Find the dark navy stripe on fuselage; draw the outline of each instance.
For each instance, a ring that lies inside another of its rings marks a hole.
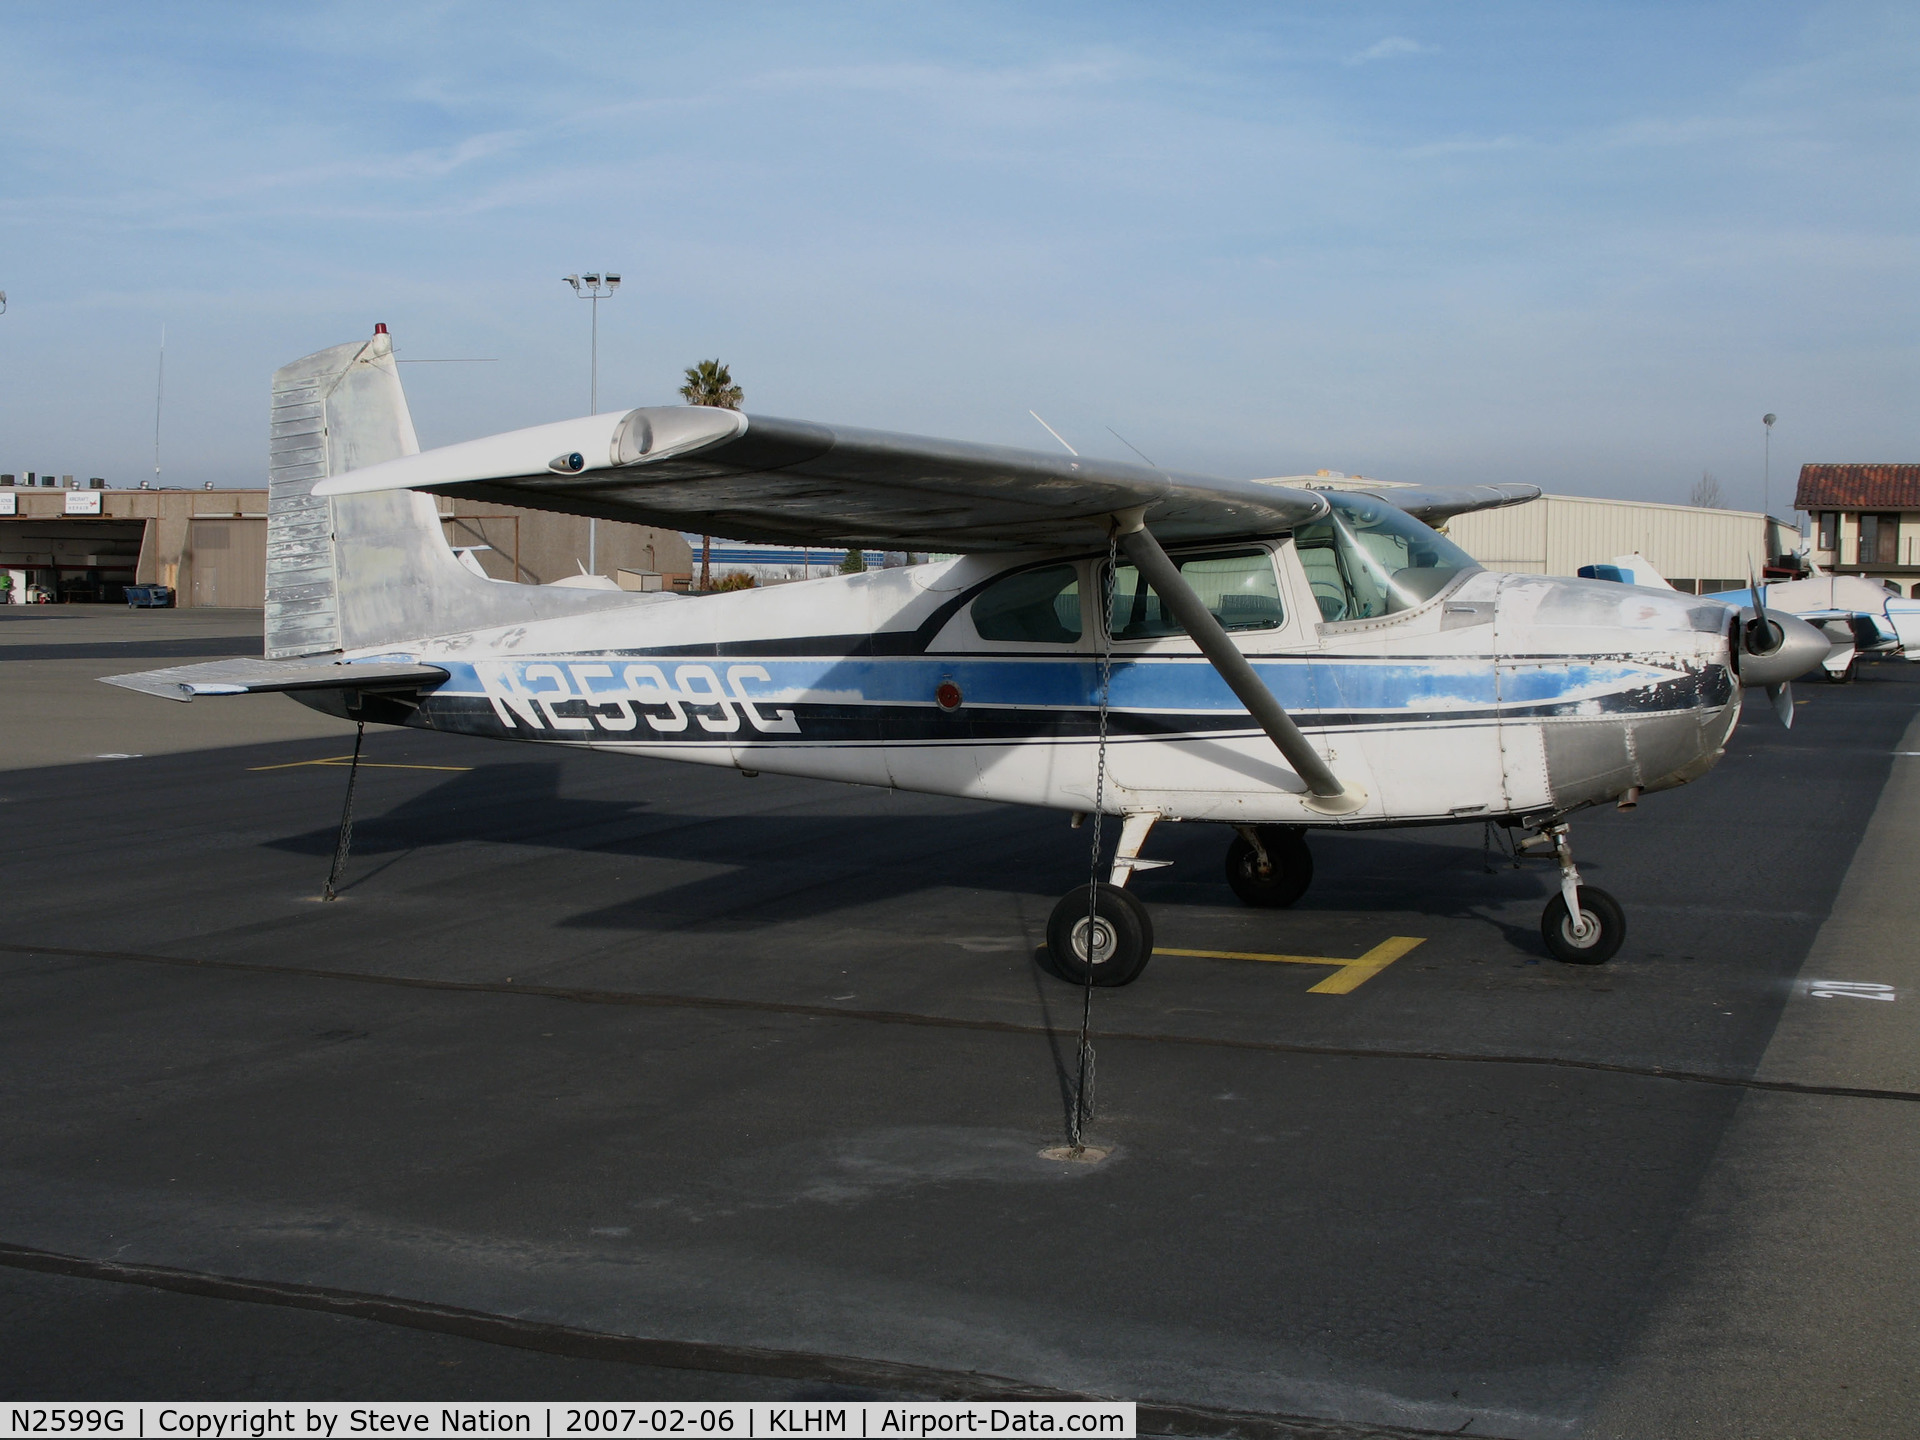
[[[629,741],[650,744],[769,744],[1004,743],[1085,738],[1098,733],[1098,707],[1089,699],[1018,704],[966,697],[951,712],[927,701],[840,699],[826,702],[790,699],[745,684],[725,689],[713,667],[699,667],[711,677],[698,687],[594,689],[590,695],[552,685],[515,691],[513,701],[450,681],[421,703],[421,722],[435,728],[504,738]],[[1564,718],[1637,715],[1717,707],[1732,699],[1732,682],[1722,666],[1675,676],[1628,688],[1479,705],[1290,706],[1297,722],[1309,732],[1381,730]],[[1146,739],[1217,738],[1257,733],[1235,702],[1165,709],[1125,703],[1117,682],[1108,727],[1118,737]],[[561,662],[515,662],[557,670]],[[610,660],[570,662],[614,668]],[[582,689],[609,677],[589,676]]]

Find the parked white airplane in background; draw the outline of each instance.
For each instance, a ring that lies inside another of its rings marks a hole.
[[[1579,882],[1566,821],[1581,808],[1681,785],[1713,767],[1737,718],[1743,685],[1783,692],[1828,646],[1800,621],[1645,588],[1489,572],[1423,522],[1534,497],[1532,485],[1332,492],[689,407],[647,407],[566,421],[419,453],[384,326],[370,340],[309,355],[274,376],[266,656],[113,677],[110,682],[170,698],[277,690],[351,719],[1114,815],[1124,820],[1107,881],[1065,896],[1047,928],[1053,961],[1074,980],[1122,985],[1153,953],[1151,917],[1125,887],[1150,828],[1164,820],[1228,825],[1227,880],[1247,904],[1289,906],[1312,878],[1307,830],[1497,821],[1560,863],[1561,883],[1541,922],[1546,945],[1563,960],[1599,964],[1619,949],[1625,921],[1613,897]],[[950,561],[698,598],[494,582],[459,564],[443,539],[434,492],[781,544],[960,553]]]
[[[1842,684],[1855,678],[1859,657],[1888,658],[1904,654],[1909,660],[1920,660],[1920,600],[1904,599],[1897,590],[1861,576],[1827,574],[1816,567],[1816,573],[1803,579],[1767,582],[1759,587],[1760,602],[1769,610],[1796,615],[1822,632],[1830,648],[1820,663],[1830,682]],[[1668,590],[1674,588],[1644,556],[1637,554],[1616,557],[1606,564],[1580,567],[1579,576]],[[1750,589],[1715,592],[1705,597],[1736,605],[1751,603],[1754,594]]]
[[[1842,684],[1855,678],[1859,657],[1920,659],[1920,603],[1901,596],[1897,590],[1863,576],[1819,574],[1796,580],[1771,582],[1762,587],[1766,606],[1797,615],[1820,630],[1828,639],[1831,647],[1823,666],[1830,681]],[[1728,599],[1725,593],[1713,598]]]

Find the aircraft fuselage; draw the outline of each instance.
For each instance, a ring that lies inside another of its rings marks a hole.
[[[1120,596],[1108,682],[1096,605],[1079,624],[1078,596],[1095,594],[1105,555],[982,556],[691,599],[669,598],[589,616],[432,638],[359,656],[413,659],[446,668],[450,678],[411,709],[368,713],[438,730],[1080,811],[1094,809],[1102,685],[1110,685],[1105,809],[1235,823],[1397,825],[1556,813],[1697,778],[1716,762],[1739,711],[1724,604],[1615,584],[1467,570],[1421,603],[1373,618],[1331,619],[1324,587],[1286,537],[1206,546],[1201,564],[1256,582],[1253,599],[1220,601],[1257,673],[1339,774],[1364,792],[1365,804],[1336,821],[1309,807],[1305,787],[1184,633],[1126,636]]]

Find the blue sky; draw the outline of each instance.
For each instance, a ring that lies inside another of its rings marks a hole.
[[[1029,406],[1087,452],[1126,455],[1111,426],[1162,465],[1237,476],[1334,469],[1412,481],[1529,480],[1561,492],[1678,500],[1710,469],[1737,505],[1760,503],[1762,412],[1775,411],[1775,510],[1802,460],[1920,461],[1920,293],[1915,274],[1920,135],[1920,10],[1898,4],[1317,5],[10,5],[0,14],[0,469],[100,474],[126,484],[151,474],[156,340],[169,335],[164,457],[169,483],[258,484],[264,474],[267,382],[276,364],[389,323],[404,358],[498,357],[497,363],[409,365],[402,371],[426,446],[585,412],[589,309],[560,282],[567,271],[618,269],[626,284],[601,310],[601,408],[670,401],[685,364],[723,356],[757,411],[1048,448]]]

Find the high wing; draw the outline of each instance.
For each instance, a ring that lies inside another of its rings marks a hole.
[[[1358,493],[1370,494],[1407,513],[1426,524],[1438,527],[1461,513],[1520,504],[1538,498],[1542,491],[1536,486],[1515,481],[1458,487],[1397,486],[1373,488],[1362,485],[1349,487]]]
[[[226,695],[334,689],[374,692],[400,692],[432,687],[448,679],[448,671],[437,666],[411,663],[371,662],[342,663],[329,660],[269,660],[253,658],[235,658],[101,678],[106,683],[177,701],[190,701],[201,695]]]
[[[1278,533],[1327,514],[1328,502],[1313,490],[1269,482],[1197,476],[1126,463],[760,416],[708,407],[648,407],[541,426],[407,456],[331,477],[314,486],[316,497],[416,489],[513,505],[711,533],[750,542],[972,552],[1106,543],[1113,515],[1142,511],[1156,534],[1168,543]],[[1472,491],[1382,490],[1380,498],[1415,513],[1448,514],[1533,498],[1534,488],[1481,486]]]

